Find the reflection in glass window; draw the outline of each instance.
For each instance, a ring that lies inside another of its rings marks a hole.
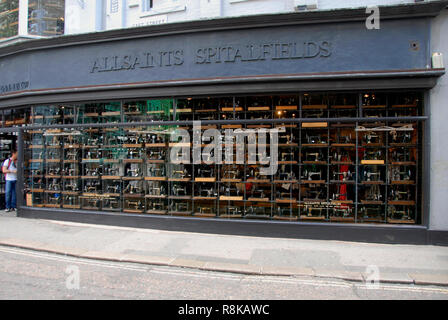
[[[18,35],[18,24],[19,0],[7,0],[5,1],[0,1],[0,40],[10,37]]]
[[[64,24],[65,0],[29,0],[28,19],[28,28],[29,34],[43,36],[51,36],[64,34]]]

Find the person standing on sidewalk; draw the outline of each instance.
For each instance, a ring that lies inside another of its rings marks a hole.
[[[16,209],[16,192],[17,170],[16,164],[17,162],[17,151],[13,149],[12,156],[4,161],[2,167],[2,171],[5,175],[6,184],[5,188],[6,206],[6,212],[15,211]]]

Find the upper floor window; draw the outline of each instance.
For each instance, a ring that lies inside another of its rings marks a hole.
[[[142,0],[142,11],[148,11],[152,9],[153,7],[153,0]]]
[[[119,6],[119,1],[117,0],[111,0],[110,3],[110,11],[111,13],[115,13],[118,12]]]

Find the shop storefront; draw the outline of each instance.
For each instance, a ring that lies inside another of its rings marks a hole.
[[[429,91],[446,70],[431,67],[430,36],[431,21],[447,4],[421,4],[417,13],[413,6],[391,7],[384,11],[381,30],[368,30],[364,25],[365,14],[357,10],[236,18],[174,24],[34,41],[0,49],[1,85],[0,105],[3,109],[3,131],[16,133],[22,172],[19,176],[20,194],[19,215],[186,230],[279,236],[409,243],[431,243],[428,227],[430,212],[428,200],[430,141],[428,137],[430,118]]]

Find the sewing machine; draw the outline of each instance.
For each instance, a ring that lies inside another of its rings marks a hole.
[[[177,178],[181,179],[185,178],[189,176],[188,172],[186,168],[182,169],[184,170],[173,170],[172,172],[172,176],[173,178]]]
[[[187,190],[185,186],[175,185],[173,185],[172,188],[172,192],[174,196],[182,196],[180,195],[186,196],[187,194]]]
[[[393,150],[391,154],[392,161],[395,162],[406,162],[411,161],[410,149],[403,148],[399,150]]]
[[[141,159],[141,149],[129,148],[128,151],[127,159]]]
[[[389,217],[393,219],[404,220],[412,220],[411,217],[411,210],[408,208],[405,209],[407,210],[397,210],[395,206],[389,206],[388,210],[389,214]]]
[[[366,200],[371,201],[381,201],[382,197],[380,190],[380,187],[377,185],[372,185],[368,190],[366,194]]]
[[[113,175],[118,175],[119,173],[119,168],[117,167],[113,167],[109,166],[104,168],[104,174],[106,175],[115,176]]]
[[[115,210],[120,209],[120,203],[118,199],[112,198],[106,198],[104,199],[103,200],[103,209],[110,209]]]
[[[149,176],[152,177],[164,177],[165,175],[165,168],[164,166],[160,167],[151,166],[148,170],[149,172]]]
[[[151,184],[148,189],[149,190],[149,194],[155,196],[161,196],[165,194],[166,193],[165,188],[163,185],[155,186],[157,185]]]
[[[402,191],[395,189],[391,189],[390,193],[392,198],[392,200],[396,201],[403,200],[409,200],[411,199],[411,195],[409,191]]]
[[[79,190],[78,186],[76,182],[72,181],[72,182],[69,183],[71,184],[66,184],[65,186],[65,190],[75,191],[79,191]]]
[[[131,177],[138,177],[140,174],[140,169],[138,168],[133,168],[135,169],[129,168],[128,168],[126,172],[126,176]]]
[[[100,169],[98,168],[87,168],[85,169],[86,171],[86,176],[99,176],[100,174]]]
[[[223,185],[221,185],[220,194],[223,195],[227,196],[231,196],[235,194],[236,194],[238,197],[240,193],[239,189],[233,186]]]
[[[265,190],[258,188],[258,190],[254,184],[251,190],[251,197],[254,198],[258,198],[262,199],[265,198]]]
[[[335,151],[332,157],[333,161],[338,162],[346,161],[347,162],[351,161],[348,152],[344,151]]]
[[[214,172],[213,168],[207,169],[203,169],[199,168],[198,171],[198,177],[213,177],[214,173]]]
[[[367,144],[376,144],[381,143],[381,139],[380,135],[377,134],[373,132],[367,132],[363,137],[364,142]]]
[[[400,167],[394,167],[391,169],[389,169],[391,181],[407,181],[411,179],[411,170],[409,169],[404,171],[400,171]]]
[[[66,155],[66,159],[69,160],[76,160],[78,155],[78,152],[76,151],[67,151]]]
[[[190,212],[189,207],[190,207],[188,202],[171,202],[170,205],[170,211],[179,212]]]
[[[199,213],[202,214],[213,214],[213,210],[214,211],[212,207],[208,207],[200,206],[198,208]]]
[[[382,151],[381,150],[377,150],[375,151],[366,151],[364,155],[364,159],[367,160],[381,160],[382,155]]]
[[[374,217],[380,217],[382,213],[382,208],[378,207],[362,207],[360,210],[360,212],[364,219],[366,219]]]
[[[228,215],[241,215],[242,213],[241,209],[239,207],[231,206],[227,206],[225,210],[225,213]]]
[[[294,161],[295,156],[294,152],[282,152],[281,155],[281,161]]]
[[[199,189],[199,194],[200,196],[211,197],[216,196],[217,194],[214,190],[213,188],[202,188],[202,186],[200,186]]]
[[[295,173],[293,172],[279,172],[278,177],[279,181],[280,180],[290,181],[295,180]]]
[[[392,143],[411,143],[412,141],[412,133],[410,132],[403,132],[391,131],[390,134],[392,138]]]
[[[140,107],[137,105],[125,105],[124,108],[124,112],[129,113],[140,113],[141,111]]]
[[[67,205],[76,205],[77,203],[77,197],[68,195],[67,194],[64,198],[64,204]]]
[[[294,138],[294,136],[291,132],[291,134],[287,134],[281,135],[278,137],[279,141],[278,143],[281,144],[291,144]]]
[[[148,140],[149,140],[151,144],[163,143],[165,142],[163,138],[163,137],[160,136],[155,134],[151,134],[150,136],[149,134]]]
[[[134,194],[138,194],[142,193],[142,191],[140,187],[136,186],[132,185],[134,184],[129,183],[124,190],[124,193]]]
[[[321,137],[321,135],[310,136],[306,135],[306,140],[308,144],[325,144],[325,142]]]
[[[125,207],[130,209],[137,210],[141,210],[142,208],[142,201],[138,200],[135,200],[125,199]]]
[[[238,178],[240,172],[237,170],[226,170],[223,174],[223,178],[228,179],[237,179],[237,176]]]
[[[368,170],[364,170],[363,173],[364,181],[380,181],[381,176],[381,172],[372,172]],[[376,179],[373,179],[374,178]]]
[[[150,150],[148,154],[148,159],[153,160],[163,160],[165,157],[165,151],[163,150]]]
[[[306,160],[304,161],[322,161],[323,159],[323,154],[321,152],[317,152],[313,153],[307,152],[305,158]]]
[[[101,150],[89,150],[86,155],[86,158],[89,159],[100,159],[101,157]]]
[[[349,171],[345,171],[343,172],[333,172],[333,180],[338,180],[339,182],[341,175],[342,177],[342,181],[347,181],[351,179],[352,177],[352,173]]]
[[[269,212],[266,212],[266,208],[265,207],[261,207],[251,206],[247,208],[246,209],[246,214],[249,215],[270,215],[270,208],[267,208]]]
[[[350,144],[352,140],[352,138],[351,134],[347,136],[340,135],[342,136],[338,136],[337,143],[342,144]]]
[[[156,211],[165,211],[165,203],[162,201],[154,201],[152,202],[151,203],[151,210]]]
[[[350,207],[345,207],[339,206],[333,208],[333,216],[335,217],[339,217],[346,218],[351,216],[352,214],[352,208]]]
[[[322,180],[322,173],[320,172],[313,172],[308,170],[304,170],[304,178],[310,181],[313,180]],[[316,175],[319,178],[317,179],[313,179]]]

